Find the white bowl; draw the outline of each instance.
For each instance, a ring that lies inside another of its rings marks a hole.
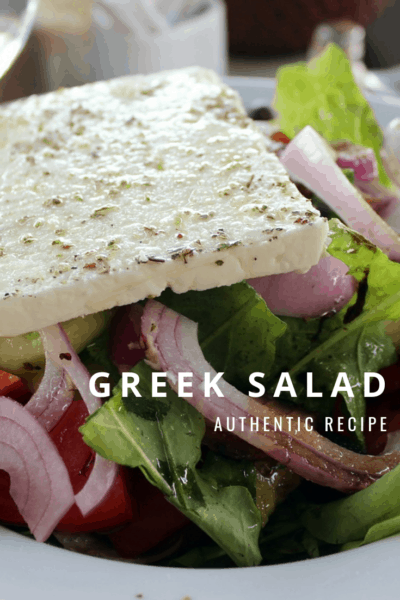
[[[188,596],[192,600],[262,600],[286,600],[292,596],[299,600],[375,600],[380,597],[395,599],[400,597],[397,583],[400,536],[354,550],[328,557],[277,566],[219,570],[194,570],[133,565],[85,556],[36,542],[23,536],[0,527],[0,600],[106,600],[134,600],[139,597],[145,600],[182,600]],[[227,77],[226,81],[240,93],[248,109],[271,104],[275,82],[269,79],[234,77]],[[393,95],[372,93],[368,98],[382,127],[400,114],[400,98]]]

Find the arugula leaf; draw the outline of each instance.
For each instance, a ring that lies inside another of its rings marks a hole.
[[[192,568],[226,568],[233,567],[234,565],[231,560],[221,548],[214,544],[209,544],[207,545],[199,546],[188,551],[177,557],[163,562],[163,566]]]
[[[245,393],[249,390],[249,377],[251,373],[258,371],[264,372],[268,377],[274,361],[276,340],[285,332],[285,324],[269,310],[264,301],[246,281],[229,286],[224,286],[204,291],[191,291],[181,294],[175,294],[170,290],[164,291],[158,300],[175,311],[198,323],[198,339],[206,359],[216,371],[224,372],[224,379]]]
[[[351,496],[320,506],[309,507],[302,516],[302,522],[309,532],[318,539],[331,544],[343,545],[343,550],[380,540],[400,532],[400,465],[367,488],[356,493]]]
[[[207,464],[201,470],[196,466],[201,457],[200,445],[205,429],[204,418],[189,404],[174,393],[170,388],[166,388],[167,398],[153,400],[151,393],[151,370],[143,361],[134,368],[140,379],[139,391],[142,397],[138,399],[132,396],[122,399],[119,387],[114,390],[115,395],[87,420],[81,430],[85,442],[101,455],[120,464],[140,468],[151,483],[156,486],[165,494],[169,501],[206,532],[231,558],[239,567],[259,564],[261,557],[258,546],[258,539],[261,527],[261,518],[252,496],[253,480],[252,467],[247,463],[247,476],[244,475],[243,464],[218,457],[218,464]]]
[[[396,352],[392,341],[385,332],[385,325],[382,321],[378,323],[370,323],[349,335],[345,344],[338,343],[322,357],[314,361],[312,369],[315,374],[314,379],[315,388],[324,392],[325,398],[331,392],[339,372],[346,372],[354,397],[349,396],[346,391],[341,392],[351,417],[356,418],[356,436],[363,447],[364,437],[360,427],[361,417],[365,416],[365,404],[363,378],[365,372],[376,372],[382,368],[393,364],[396,360]]]
[[[363,391],[364,372],[375,372],[396,362],[396,352],[391,338],[386,334],[384,321],[375,323],[368,323],[347,336],[346,343],[340,341],[310,361],[304,371],[312,372],[314,391],[322,392],[323,396],[319,398],[307,398],[305,390],[305,379],[302,375],[303,369],[297,376],[297,380],[293,380],[298,396],[289,400],[299,403],[307,410],[325,416],[331,415],[335,401],[330,395],[339,372],[346,372],[355,397],[348,396],[346,392],[341,392],[345,400],[349,415],[356,418],[356,435],[363,448],[364,438],[360,426],[360,417],[365,416],[365,401]],[[277,376],[283,371],[288,371],[292,365],[306,361],[311,352],[318,352],[319,347],[336,332],[343,329],[343,313],[327,319],[314,319],[306,320],[284,317],[287,327],[285,334],[277,342],[277,358],[272,379],[271,392],[274,388]]]
[[[279,122],[282,132],[292,138],[306,125],[310,125],[329,141],[348,140],[356,144],[374,149],[379,169],[379,178],[382,184],[390,188],[391,182],[386,173],[380,157],[380,151],[383,141],[383,134],[367,101],[355,82],[349,62],[344,51],[334,44],[330,44],[323,52],[308,63],[302,62],[280,68],[277,74],[277,85],[274,103],[274,107],[280,115]]]

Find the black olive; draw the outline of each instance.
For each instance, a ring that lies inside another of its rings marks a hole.
[[[264,106],[254,109],[249,112],[249,117],[257,121],[266,121],[271,120],[275,117],[272,111],[269,107]]]

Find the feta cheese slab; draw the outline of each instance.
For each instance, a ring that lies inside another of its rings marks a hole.
[[[0,108],[0,336],[14,336],[59,322],[160,294],[168,286],[178,293],[232,284],[246,278],[307,269],[319,261],[327,234],[327,223],[293,185],[276,157],[267,151],[264,136],[246,115],[240,98],[212,72],[198,67],[150,75],[125,77],[20,100]]]

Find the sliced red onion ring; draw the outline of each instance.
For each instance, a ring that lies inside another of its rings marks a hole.
[[[59,522],[73,505],[75,500],[67,469],[48,433],[29,411],[17,402],[4,397],[0,397],[0,468],[8,472],[10,476],[10,494],[37,541],[45,541]]]
[[[235,417],[237,421],[242,418],[244,424],[237,427],[235,431],[236,435],[256,447],[301,476],[321,485],[326,485],[345,492],[355,491],[366,487],[400,462],[400,453],[396,451],[380,456],[370,456],[360,455],[338,446],[314,431],[306,431],[306,414],[296,410],[287,409],[274,400],[259,400],[246,396],[222,379],[217,382],[224,397],[220,397],[211,389],[210,399],[204,396],[203,374],[208,371],[212,380],[216,373],[205,359],[198,343],[197,334],[197,325],[193,322],[155,301],[149,300],[146,305],[142,320],[142,332],[146,340],[148,362],[155,368],[167,373],[170,385],[177,392],[178,372],[193,372],[192,398],[185,398],[191,404],[209,420],[215,424],[218,417],[224,421],[228,417]],[[259,431],[251,431],[250,422],[251,417],[259,419],[262,424],[264,418],[269,417],[270,431],[264,431],[261,424]],[[282,431],[274,427],[274,417],[282,421]],[[301,427],[290,427],[289,420],[290,416],[295,424],[299,421]]]
[[[288,171],[291,177],[307,186],[311,190],[342,218],[345,223],[360,233],[388,254],[391,259],[400,261],[400,239],[396,232],[368,205],[336,164],[332,155],[332,150],[321,136],[311,126],[306,126],[288,145],[280,157],[282,163]]]
[[[57,424],[65,412],[72,403],[74,395],[74,387],[69,377],[66,372],[52,361],[48,352],[45,351],[46,365],[44,375],[37,390],[26,405],[25,407],[49,432]]]
[[[251,279],[247,281],[264,299],[269,309],[276,315],[300,317],[305,318],[319,317],[334,311],[338,311],[348,303],[357,289],[357,283],[353,276],[347,275],[348,268],[342,261],[330,256],[323,258],[305,274],[300,274],[294,272]]]
[[[362,181],[371,181],[378,177],[378,166],[374,151],[373,149],[364,147],[344,141],[337,144],[332,144],[337,154],[336,159],[337,164],[342,168],[349,168],[353,170],[355,179]]]
[[[53,325],[40,331],[44,345],[54,363],[65,370],[78,390],[90,415],[101,406],[100,400],[90,392],[90,375],[80,360],[61,325]],[[118,468],[116,463],[105,459],[96,453],[93,468],[85,485],[75,498],[76,503],[84,516],[88,514],[98,506],[105,498],[113,486],[117,473]]]
[[[368,203],[381,218],[387,222],[392,214],[397,211],[400,204],[400,192],[394,188],[390,191],[378,181],[380,179],[375,179],[369,182],[361,181],[355,181],[355,185],[359,191],[363,194],[364,198]],[[393,227],[392,223],[389,225],[398,232],[400,230]]]

